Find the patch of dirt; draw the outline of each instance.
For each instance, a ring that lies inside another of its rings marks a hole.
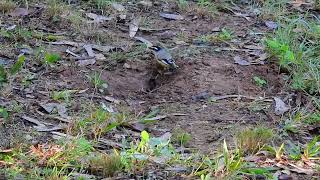
[[[147,23],[153,27],[160,28],[169,28],[174,35],[165,38],[157,33],[139,31],[137,35],[145,38],[155,44],[162,44],[171,51],[179,67],[177,71],[170,75],[160,75],[156,78],[154,86],[150,92],[150,79],[154,78],[154,57],[146,50],[130,56],[122,62],[118,62],[109,57],[112,52],[106,53],[106,60],[97,61],[95,65],[89,65],[85,67],[79,67],[75,65],[75,61],[64,57],[70,56],[64,51],[70,49],[76,52],[77,48],[51,45],[41,42],[44,49],[60,53],[63,57],[56,67],[48,66],[36,73],[37,77],[30,83],[29,87],[25,88],[18,84],[24,78],[20,76],[20,81],[12,84],[16,91],[9,92],[6,101],[21,99],[23,107],[22,114],[33,115],[45,122],[63,123],[39,111],[39,102],[55,102],[52,98],[52,92],[66,89],[85,90],[83,94],[74,96],[72,102],[68,104],[68,113],[72,115],[81,115],[81,117],[74,117],[74,121],[87,116],[91,113],[82,107],[92,101],[97,104],[104,102],[101,97],[108,95],[120,100],[136,114],[148,112],[155,107],[160,107],[162,115],[177,113],[186,114],[179,116],[170,116],[156,123],[147,125],[147,130],[157,137],[167,132],[172,132],[178,129],[182,129],[191,134],[192,139],[188,147],[201,150],[203,152],[215,152],[220,148],[221,142],[225,139],[233,145],[233,135],[242,129],[259,124],[264,124],[270,127],[278,117],[270,116],[271,111],[253,111],[248,108],[254,102],[253,98],[270,97],[282,93],[283,82],[282,77],[275,65],[266,63],[257,65],[241,66],[234,63],[234,56],[251,57],[244,45],[257,45],[261,38],[250,34],[251,30],[265,32],[258,20],[248,21],[244,18],[234,16],[228,13],[222,13],[211,20],[197,17],[191,12],[182,15],[187,18],[183,21],[167,21],[155,14],[145,13],[138,13],[143,17],[150,17]],[[102,45],[110,45],[124,48],[123,54],[127,53],[132,46],[141,44],[129,38],[126,29],[121,31],[121,25],[113,22],[97,27],[104,35],[101,41],[97,38]],[[194,40],[204,35],[211,35],[216,27],[232,29],[233,35],[231,40],[219,42],[194,43]],[[104,92],[98,92],[88,80],[88,75],[93,72],[101,72],[101,79],[108,83],[108,89]],[[97,44],[92,36],[98,36],[94,30],[86,32],[80,32],[84,37],[65,36],[66,40]],[[240,95],[251,98],[228,98],[215,101],[210,101],[211,96]],[[253,80],[254,76],[263,77],[267,82],[267,87],[258,87]],[[49,22],[43,21],[38,27],[43,26],[59,34],[61,30]],[[16,119],[24,127],[30,127],[30,123],[23,121],[18,115]],[[9,133],[0,129],[0,137],[6,137]],[[33,49],[41,45],[33,41],[30,45]],[[71,28],[66,21],[58,27]],[[37,69],[37,63],[27,66],[32,70]],[[41,135],[46,139],[52,139],[48,132]],[[162,7],[156,7],[155,12],[162,12]],[[263,48],[257,50],[258,54],[263,52]],[[130,64],[130,68],[126,67],[124,63]],[[6,141],[3,146],[9,147]],[[93,33],[85,37],[86,33]],[[32,59],[33,55],[26,58]]]

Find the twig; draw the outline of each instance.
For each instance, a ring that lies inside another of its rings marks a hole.
[[[261,100],[269,102],[271,102],[274,100],[264,98],[262,97],[257,97],[259,98],[255,97],[242,95],[222,95],[224,96],[220,96],[212,97],[214,101],[223,100],[223,99],[236,98],[244,98],[254,100]]]
[[[125,147],[121,144],[107,139],[101,138],[97,141],[104,145],[114,147],[121,148]]]
[[[53,125],[49,123],[43,123],[38,120],[24,115],[25,116],[20,117],[23,119],[27,121],[37,125],[38,126],[43,126],[44,128],[45,124],[49,125]]]

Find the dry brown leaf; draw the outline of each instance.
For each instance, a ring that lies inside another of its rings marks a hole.
[[[44,164],[46,161],[47,160],[52,157],[63,151],[63,147],[62,149],[59,145],[48,145],[48,146],[43,144],[43,145],[38,144],[37,146],[31,146],[30,149],[31,149],[30,154],[34,155],[39,158],[38,164]]]
[[[99,15],[92,13],[86,13],[86,16],[94,20],[90,21],[86,21],[89,23],[101,23],[105,21],[108,21],[112,19],[111,17],[107,17],[105,16]]]
[[[139,26],[140,18],[135,18],[130,22],[129,27],[129,37],[133,38],[136,34],[139,28]]]

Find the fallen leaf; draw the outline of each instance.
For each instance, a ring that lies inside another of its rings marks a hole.
[[[238,64],[243,66],[247,66],[251,64],[251,63],[244,59],[239,56],[235,56],[234,59],[235,64]]]
[[[149,8],[153,6],[153,3],[150,1],[139,1],[138,4],[139,5],[144,7],[148,7]]]
[[[135,18],[130,22],[129,27],[129,37],[133,38],[136,34],[139,28],[139,26],[140,18]]]
[[[288,108],[287,106],[280,98],[276,97],[274,97],[275,105],[275,114],[279,116],[280,115],[282,115],[289,110],[289,106]]]
[[[86,51],[89,57],[95,57],[95,53],[94,53],[91,45],[89,44],[84,45],[83,47]]]
[[[45,124],[36,119],[26,116],[22,116],[21,118],[30,122],[37,125],[38,126],[46,127],[45,126]]]
[[[122,5],[118,3],[112,3],[111,5],[113,9],[117,10],[117,11],[121,12],[125,11],[125,7]]]
[[[57,140],[62,139],[60,138],[69,139],[75,139],[75,137],[70,135],[54,131],[52,132],[51,133],[53,138]]]
[[[296,165],[291,163],[288,164],[294,168],[291,168],[291,167],[287,170],[301,174],[306,174],[311,175],[315,173],[312,169],[307,169]]]
[[[244,14],[236,12],[234,12],[234,15],[237,17],[242,17],[246,19],[248,21],[250,21],[251,20],[249,16],[251,15],[247,14]]]
[[[83,66],[94,65],[96,63],[96,59],[94,58],[90,59],[79,60],[76,62],[78,66]]]
[[[173,20],[183,20],[184,18],[184,17],[178,14],[163,13],[160,13],[160,16],[166,19]]]
[[[66,53],[71,54],[71,55],[76,57],[80,57],[80,56],[72,52],[72,51],[68,49],[67,48]]]
[[[40,104],[40,105],[43,109],[49,113],[53,113],[51,112],[55,109],[57,109],[59,115],[64,118],[68,119],[70,117],[67,114],[67,110],[64,104],[54,103],[47,103],[45,104]]]
[[[124,63],[123,67],[127,69],[131,69],[131,68],[130,64],[126,63]]]
[[[13,25],[8,27],[5,29],[8,31],[10,31],[16,28],[16,25]]]
[[[154,45],[149,41],[142,37],[135,37],[135,39],[146,44],[147,47],[150,47]]]
[[[103,109],[108,112],[113,113],[115,112],[113,107],[111,106],[113,105],[106,105],[105,103],[101,102],[101,105],[102,109]]]
[[[50,158],[57,155],[59,153],[63,151],[63,148],[58,145],[42,145],[38,144],[38,145],[30,147],[30,154],[37,156],[39,158],[38,163],[39,164],[45,164],[46,161]]]
[[[115,148],[124,148],[124,146],[120,143],[115,142],[111,140],[103,138],[99,138],[101,139],[98,139],[98,142],[104,145]]]
[[[99,51],[104,52],[109,52],[113,50],[116,50],[117,48],[118,47],[110,46],[104,46],[96,45],[92,45],[92,48]]]
[[[166,142],[170,141],[170,139],[172,136],[173,135],[169,132],[166,132],[166,133],[159,137],[159,138],[162,142]]]
[[[92,21],[88,21],[88,23],[101,23],[105,21],[108,21],[112,19],[111,17],[107,17],[105,16],[99,15],[92,13],[86,13],[86,16],[94,20]]]
[[[66,128],[67,127],[59,126],[51,127],[51,128],[44,126],[34,126],[35,129],[39,132],[47,132],[61,130]]]
[[[108,101],[116,104],[120,104],[120,101],[110,96],[104,96],[104,99]]]
[[[273,30],[278,28],[278,24],[276,22],[272,21],[265,21],[265,24],[268,28]]]
[[[169,30],[172,28],[151,28],[139,27],[139,30],[148,32],[163,31]]]
[[[27,9],[25,8],[15,8],[9,15],[14,17],[27,16],[29,13]]]
[[[145,130],[145,125],[139,122],[135,122],[137,123],[133,123],[129,125],[130,128],[136,131],[138,131],[143,132],[141,131]]]
[[[157,121],[163,119],[164,119],[169,116],[165,115],[160,115],[158,116],[157,116],[149,118],[144,118],[141,120],[139,121],[142,123],[147,123]]]
[[[95,59],[99,61],[101,61],[106,60],[106,56],[105,58],[104,54],[100,53],[99,54],[95,54]]]
[[[71,41],[63,40],[62,41],[50,42],[49,43],[49,44],[56,45],[64,45],[75,46],[75,47],[79,46],[83,46],[83,43],[79,43]]]

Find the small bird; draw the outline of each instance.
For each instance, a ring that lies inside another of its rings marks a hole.
[[[161,68],[172,70],[170,71],[177,69],[178,67],[172,57],[170,53],[165,49],[158,46],[152,46],[148,48],[150,49],[154,52],[155,58],[156,58],[158,63],[163,67]]]

